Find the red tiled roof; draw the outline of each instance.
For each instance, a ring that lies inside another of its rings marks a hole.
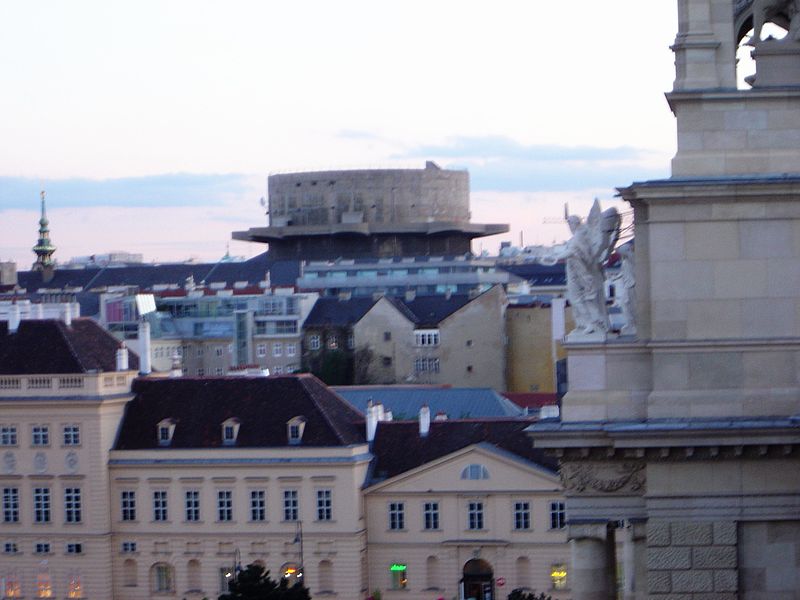
[[[557,405],[558,401],[558,396],[554,393],[526,392],[503,392],[502,395],[522,408],[541,408],[542,406]]]

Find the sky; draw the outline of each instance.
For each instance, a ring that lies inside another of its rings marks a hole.
[[[38,225],[39,189],[46,189],[51,236],[59,260],[117,250],[142,253],[147,261],[216,260],[226,253],[249,257],[264,251],[263,245],[230,241],[230,232],[267,224],[260,202],[269,173],[338,168],[423,168],[426,160],[470,171],[472,220],[479,223],[510,223],[510,233],[475,242],[473,249],[495,251],[501,241],[548,244],[569,237],[568,227],[558,221],[567,202],[571,212],[586,214],[595,196],[605,206],[614,204],[615,187],[669,175],[669,162],[675,151],[675,124],[664,97],[675,75],[670,47],[678,28],[675,0],[573,0],[569,3],[522,0],[410,0],[180,1],[5,1],[0,3],[0,260],[15,260],[22,269],[32,264]]]

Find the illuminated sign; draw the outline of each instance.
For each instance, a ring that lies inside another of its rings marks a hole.
[[[392,564],[390,567],[390,571],[406,571],[407,569],[407,565],[403,564]]]

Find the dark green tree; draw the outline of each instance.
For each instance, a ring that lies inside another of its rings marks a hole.
[[[552,597],[542,592],[538,594],[535,592],[527,592],[520,588],[518,588],[511,591],[506,600],[552,600]]]
[[[234,581],[230,582],[230,591],[219,596],[217,600],[312,600],[309,591],[303,584],[298,582],[290,586],[287,579],[283,578],[277,581],[270,578],[269,573],[261,565],[251,564],[238,574]]]

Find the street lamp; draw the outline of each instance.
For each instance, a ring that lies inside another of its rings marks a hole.
[[[296,576],[297,580],[301,580],[304,575],[304,551],[303,540],[302,521],[298,520],[296,524],[296,534],[293,543],[299,543],[300,556],[299,567]]]
[[[228,587],[231,581],[236,582],[238,579],[238,573],[242,571],[241,560],[241,556],[240,551],[237,546],[234,551],[234,559],[232,567],[229,571],[226,571],[224,575],[226,580],[228,581]]]

